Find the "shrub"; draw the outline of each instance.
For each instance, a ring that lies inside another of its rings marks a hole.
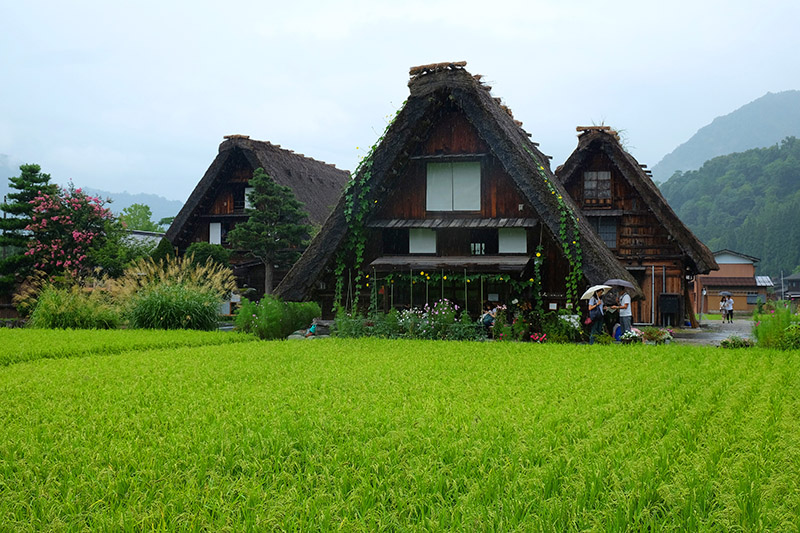
[[[769,302],[770,305],[764,305],[764,314],[755,315],[755,324],[753,330],[753,334],[758,344],[761,346],[769,348],[786,349],[795,343],[794,339],[796,335],[795,330],[792,326],[800,322],[800,317],[794,314],[788,302]]]
[[[572,318],[575,315],[563,315],[557,312],[549,312],[544,315],[542,319],[542,330],[547,336],[549,342],[559,343],[576,342],[582,340],[584,336],[584,332],[580,325],[580,322]]]
[[[164,260],[141,259],[128,268],[119,279],[107,281],[108,287],[116,301],[121,305],[132,327],[174,329],[181,328],[207,330],[216,328],[219,314],[219,307],[224,298],[236,289],[235,279],[230,268],[217,264],[210,260],[203,264],[198,264],[189,256],[184,258],[168,257]]]
[[[781,348],[788,350],[800,349],[800,324],[792,324],[784,329],[784,335],[781,344]]]
[[[731,336],[721,341],[720,347],[725,348],[749,348],[755,346],[755,344],[751,339],[744,338],[737,336]]]
[[[376,313],[368,319],[356,313],[350,313],[341,307],[337,309],[333,332],[334,336],[350,338],[363,337],[457,340],[480,340],[486,337],[483,326],[478,322],[473,321],[468,315],[462,313],[458,306],[446,298],[424,308],[398,311],[394,309],[387,314]]]
[[[652,326],[648,326],[641,329],[642,337],[645,341],[647,341],[659,344],[672,340],[673,336],[672,330],[668,329],[664,329]]]
[[[256,303],[243,298],[241,305],[235,314],[234,320],[237,330],[247,333],[251,333],[264,340],[282,339],[299,329],[307,328],[313,320],[321,315],[321,310],[318,304],[311,302],[284,302],[274,296],[266,296]]]
[[[118,327],[120,322],[120,313],[105,297],[101,291],[94,291],[83,288],[77,285],[65,288],[59,288],[52,285],[46,285],[39,294],[28,322],[28,327],[41,328],[105,329],[114,329]]]
[[[134,297],[130,303],[126,315],[131,327],[151,329],[181,329],[212,330],[218,327],[219,307],[221,300],[218,294],[208,289],[188,286],[178,283],[172,284],[162,283],[144,290]]]

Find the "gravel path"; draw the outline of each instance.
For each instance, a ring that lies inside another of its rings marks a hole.
[[[731,336],[735,336],[752,339],[752,320],[749,318],[734,318],[734,322],[730,324],[717,320],[702,320],[700,328],[684,328],[676,329],[674,337],[676,341],[681,344],[700,345],[712,345],[717,346],[723,340]]]

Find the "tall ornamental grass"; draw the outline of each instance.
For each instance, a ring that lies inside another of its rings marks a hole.
[[[800,316],[794,313],[789,303],[784,301],[775,303],[772,309],[765,309],[762,313],[754,315],[754,323],[753,334],[759,346],[780,349],[800,349]]]
[[[39,294],[28,322],[28,327],[39,328],[116,329],[122,320],[118,308],[113,305],[102,291],[97,290],[93,291],[74,284],[69,287],[59,287],[49,284],[44,286]]]
[[[321,316],[321,310],[318,304],[311,302],[284,302],[277,298],[269,295],[263,298],[257,303],[243,298],[240,308],[236,311],[234,321],[238,330],[247,333],[253,334],[262,339],[268,340],[285,338],[293,332],[300,329],[307,328],[312,322],[314,318]]]
[[[230,269],[209,259],[203,264],[196,264],[192,255],[182,257],[168,257],[162,260],[142,259],[127,269],[120,279],[109,282],[110,288],[116,299],[122,306],[131,327],[140,328],[209,330],[217,327],[219,307],[225,297],[229,296],[236,288],[235,279]]]

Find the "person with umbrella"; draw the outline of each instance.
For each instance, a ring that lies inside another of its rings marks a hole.
[[[632,326],[632,319],[631,298],[627,291],[627,287],[623,286],[620,286],[620,294],[619,305],[613,307],[619,310],[619,317],[620,321],[621,335],[631,330]]]
[[[589,344],[593,344],[596,336],[602,335],[603,323],[603,305],[602,296],[605,290],[610,289],[608,285],[596,285],[589,288],[580,299],[589,299],[588,303],[589,317],[591,321],[591,327],[589,340]]]
[[[632,314],[631,297],[627,290],[635,287],[628,281],[617,279],[607,280],[605,284],[620,287],[620,295],[618,305],[612,307],[619,310],[620,326],[620,335],[632,330]]]

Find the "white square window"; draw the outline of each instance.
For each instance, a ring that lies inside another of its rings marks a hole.
[[[500,228],[498,231],[498,251],[500,254],[523,253],[527,253],[527,234],[525,228]]]
[[[221,223],[217,222],[213,222],[209,224],[209,244],[221,244],[222,232]]]
[[[414,254],[436,254],[436,234],[435,230],[415,228],[409,230],[409,253]]]
[[[479,211],[481,206],[480,197],[481,179],[479,162],[460,162],[456,163],[429,163],[427,167],[426,205],[427,211]]]
[[[254,189],[253,187],[246,187],[244,190],[244,207],[245,209],[249,209],[253,208],[249,198],[250,194]]]

